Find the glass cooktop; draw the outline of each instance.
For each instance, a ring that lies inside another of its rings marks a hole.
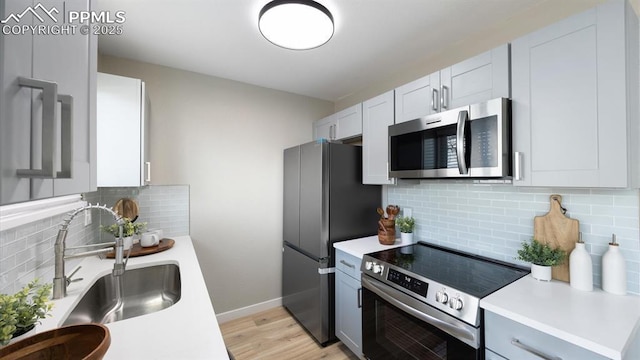
[[[367,255],[376,259],[404,269],[409,272],[440,283],[446,286],[479,298],[482,298],[520,278],[528,274],[528,270],[479,256],[420,242],[416,244],[372,253]]]

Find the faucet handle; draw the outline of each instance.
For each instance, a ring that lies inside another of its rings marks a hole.
[[[72,279],[72,278],[79,269],[80,271],[81,266],[78,266],[69,276],[65,277],[66,284],[67,286],[71,283],[76,282],[83,280],[83,278]]]

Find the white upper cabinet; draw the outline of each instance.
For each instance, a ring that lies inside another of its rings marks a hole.
[[[342,140],[360,136],[362,135],[362,104],[358,104],[342,110],[335,114],[337,124],[336,135],[336,140]]]
[[[336,114],[333,114],[322,119],[318,120],[313,123],[313,139],[317,140],[321,139],[334,140],[336,139],[336,126],[337,128]]]
[[[539,30],[512,42],[513,117],[514,185],[527,186],[606,187],[621,188],[633,186],[637,175],[638,157],[638,19],[626,1],[612,1]]]
[[[313,136],[314,140],[325,139],[333,141],[338,140],[344,140],[361,136],[362,134],[362,104],[357,104],[314,122],[313,127]]]
[[[1,35],[0,43],[0,204],[7,204],[90,191],[96,189],[95,164],[95,116],[97,57],[97,37],[76,32],[46,35],[24,31],[23,33]],[[41,4],[54,15],[35,17],[32,12],[24,11],[33,3],[20,0],[0,1],[0,18],[7,19],[7,26],[31,24],[41,28],[61,24],[64,11],[91,11],[90,0],[52,0]],[[9,16],[25,13],[21,18]]]
[[[389,178],[388,159],[388,127],[394,124],[394,91],[392,90],[364,102],[363,103],[363,133],[362,137],[363,155],[363,184],[370,184],[381,185],[390,184],[395,184],[395,179]]]
[[[494,49],[470,58],[434,73],[406,84],[395,89],[395,122],[399,123],[458,107],[481,102],[500,97],[510,98],[509,57],[509,44],[504,44]]]
[[[399,123],[411,120],[428,115],[439,112],[440,95],[440,74],[437,72],[433,74],[428,75],[401,86],[395,89],[395,121]]]
[[[145,91],[145,83],[138,79],[108,74],[98,73],[97,102],[97,120],[98,138],[97,145],[98,159],[97,174],[99,187],[133,187],[142,186],[149,183],[151,179],[151,163],[149,159],[149,101]]]
[[[478,103],[501,97],[510,98],[509,44],[505,44],[498,47],[455,64],[440,71],[440,80],[441,84],[440,91],[440,111],[451,109],[466,105]]]

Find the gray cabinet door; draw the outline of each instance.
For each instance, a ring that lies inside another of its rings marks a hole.
[[[0,166],[2,170],[0,203],[5,204],[84,192],[96,189],[95,168],[95,79],[97,64],[97,37],[70,31],[57,34],[44,34],[26,31],[18,35],[3,35],[0,40],[1,51],[0,56],[0,82],[2,89],[0,112],[2,136]],[[68,26],[63,20],[69,11],[91,11],[90,0],[53,0],[43,4],[18,0],[7,0],[0,3],[2,19],[7,19],[9,27],[17,20],[8,16],[12,14],[21,14],[31,6],[42,5],[54,16],[31,16],[32,12],[18,20],[21,25],[32,24],[45,29],[52,26]],[[52,121],[43,119],[43,107],[42,90],[18,86],[18,77],[37,79],[57,83],[58,100],[62,100],[61,95],[70,95],[73,100],[69,113],[59,102],[54,106]],[[28,178],[17,175],[17,169],[34,169],[43,168],[45,154],[54,154],[53,169],[57,172],[72,169],[68,173],[44,178]],[[71,116],[71,127],[63,127],[61,117],[68,112]],[[44,147],[44,138],[52,139],[53,151]]]
[[[362,104],[360,103],[340,111],[335,114],[336,124],[335,136],[337,140],[347,139],[363,135],[362,134]]]
[[[74,34],[59,36],[52,40],[50,36],[34,36],[33,71],[34,77],[49,79],[58,83],[58,93],[73,96],[73,134],[71,139],[72,143],[72,173],[70,179],[60,178],[54,180],[54,196],[73,194],[90,191],[96,188],[96,171],[95,167],[96,147],[96,85],[97,63],[97,36],[90,34],[84,35],[79,31]],[[91,11],[91,1],[85,0],[56,0],[46,2],[50,6],[55,4],[56,8],[67,11]],[[61,142],[67,141],[63,137]]]
[[[478,103],[501,97],[510,98],[509,44],[504,44],[498,47],[455,64],[440,71],[440,77],[441,85],[440,89],[441,95],[440,112],[466,105]]]
[[[436,72],[401,86],[395,89],[395,123],[399,123],[436,113],[440,111],[440,73]]]
[[[361,286],[360,281],[353,278],[341,271],[336,271],[335,276],[335,301],[336,305],[335,312],[336,323],[335,328],[336,336],[353,352],[358,356],[362,356],[362,314],[360,306],[360,298]]]
[[[394,124],[394,92],[393,90],[363,102],[363,183],[382,185],[395,183],[395,179],[389,178],[388,159],[388,126]]]
[[[337,127],[336,114],[331,115],[319,120],[316,120],[313,125],[313,136],[314,140],[326,139],[329,140],[335,140],[336,138]]]
[[[17,35],[0,35],[0,172],[0,204],[6,204],[30,200],[30,179],[16,176],[17,169],[30,169],[31,141],[31,103],[32,89],[18,86],[18,77],[31,77],[31,58],[33,42],[33,38],[29,33]],[[30,2],[19,0],[0,1],[0,18],[4,20],[11,14],[20,14]],[[30,25],[33,21],[33,17],[29,12],[22,17],[20,23]],[[8,20],[7,25],[18,25],[12,20]]]
[[[627,16],[632,11],[625,2],[615,0],[549,26],[518,39],[512,43],[513,144],[515,163],[513,185],[527,186],[626,187],[630,185],[629,162],[631,153],[627,128],[630,117],[637,123],[637,107],[632,113],[627,94],[637,94],[638,29],[636,16]]]

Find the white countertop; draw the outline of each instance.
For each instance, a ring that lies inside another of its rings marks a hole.
[[[336,242],[333,246],[337,249],[347,253],[360,259],[362,259],[364,254],[407,245],[400,243],[400,239],[398,238],[393,245],[386,245],[380,244],[377,235],[345,241]]]
[[[525,276],[512,284],[482,299],[479,305],[484,309],[571,343],[612,359],[625,359],[628,351],[633,342],[637,346],[640,323],[640,297],[633,295],[622,296],[609,294],[599,289],[589,292],[572,289],[568,283],[556,281],[547,282],[534,280],[531,276]]]
[[[112,323],[106,325],[110,330],[111,344],[104,358],[105,359],[228,359],[226,349],[190,237],[174,237],[175,244],[171,249],[155,254],[130,258],[127,265],[127,269],[170,263],[176,264],[180,267],[181,283],[181,298],[177,303],[170,307],[154,313]],[[81,268],[73,277],[85,279],[69,285],[67,297],[54,301],[55,305],[51,318],[44,319],[41,325],[36,326],[36,331],[41,332],[58,327],[78,301],[81,295],[100,277],[111,272],[114,259],[100,259],[96,256],[85,258],[80,264]],[[66,269],[68,274],[75,269]]]

